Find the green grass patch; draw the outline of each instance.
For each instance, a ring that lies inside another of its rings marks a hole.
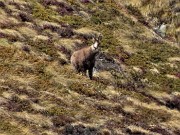
[[[56,16],[59,14],[53,10],[49,8],[44,7],[44,6],[37,2],[37,1],[34,0],[32,1],[31,2],[33,9],[32,8],[33,13],[32,13],[34,18],[36,18],[46,21],[51,21],[49,22],[53,21],[56,21],[55,15]]]
[[[63,16],[59,18],[59,22],[66,23],[67,23],[73,27],[75,28],[79,28],[88,25],[86,24],[87,22],[83,20],[80,16],[70,15],[72,16],[68,15],[64,15],[66,16]]]
[[[150,72],[149,72],[144,75],[148,80],[149,82],[153,82],[157,84],[159,89],[160,90],[168,92],[172,93],[170,92],[176,91],[180,92],[180,79],[175,79],[166,77],[165,75],[159,74],[157,75]],[[155,87],[157,86],[155,86],[153,86]]]
[[[151,63],[150,63],[149,59],[150,59],[145,53],[141,52],[137,52],[137,53],[132,55],[129,59],[125,59],[125,63],[132,66],[132,65],[145,67],[149,67]]]
[[[135,54],[134,54],[128,59],[126,59],[126,64],[131,65],[140,66],[144,66],[146,67],[151,65],[151,63],[160,63],[167,62],[167,60],[170,56],[171,57],[179,56],[179,50],[177,48],[169,46],[170,45],[164,44],[153,44],[149,42],[150,43],[142,43],[134,44],[134,47],[136,47],[140,50]]]
[[[42,52],[48,55],[54,59],[57,59],[59,55],[58,56],[57,52],[58,54],[57,49],[54,44],[53,41],[34,41],[29,39],[27,42],[28,46],[29,45],[34,49],[39,52]]]
[[[138,107],[135,116],[134,114],[134,119],[145,124],[145,123],[149,125],[154,124],[155,124],[168,121],[169,119],[170,121],[171,115],[166,112],[162,110],[156,111],[158,110],[153,110],[146,108],[142,107]]]

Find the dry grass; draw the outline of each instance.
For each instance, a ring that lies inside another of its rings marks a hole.
[[[75,47],[76,49],[76,45],[83,43],[80,41],[82,40],[74,39],[61,39],[59,40],[54,44],[59,48],[60,51],[64,53],[64,54],[69,53],[71,54]]]
[[[0,31],[1,35],[3,35],[5,37],[9,38],[11,40],[19,40],[17,39],[21,40],[25,38],[17,31],[12,29],[1,29]]]
[[[85,27],[81,28],[73,31],[76,33],[81,36],[83,36],[87,38],[89,37],[90,38],[96,34],[99,34],[95,31],[94,31],[91,29]]]
[[[19,21],[16,19],[12,17],[9,17],[2,9],[0,12],[1,12],[0,21],[1,27],[10,27],[15,26],[19,24]]]
[[[37,31],[34,30],[30,28],[26,27],[20,27],[18,30],[22,35],[29,38],[33,38],[33,37],[37,36]]]
[[[37,124],[41,127],[48,127],[52,126],[52,123],[49,118],[45,117],[44,116],[39,114],[38,116],[38,114],[32,115],[34,114],[30,114],[26,112],[18,112],[14,114],[15,116],[16,117],[20,119],[24,119],[23,120],[28,122],[29,123]]]
[[[156,135],[160,135],[158,133],[154,133],[144,129],[143,128],[132,125],[127,127],[127,132],[131,134],[138,134],[149,135],[151,134]]]
[[[36,41],[38,40],[42,41],[46,41],[50,38],[49,37],[41,35],[37,35],[39,36],[36,36],[32,39]]]
[[[150,13],[148,8],[152,8],[153,14],[158,13],[165,8],[167,8],[167,2],[156,1],[153,8],[152,0],[140,1],[135,0],[125,1],[118,1],[122,4],[135,6],[128,10],[136,11],[135,15],[137,18],[133,17],[133,13],[128,12],[123,7],[119,7],[114,3],[108,3],[108,1],[102,1],[95,4],[78,1],[62,0],[31,1],[19,0],[9,1],[1,0],[0,19],[0,103],[0,134],[51,134],[49,135],[64,134],[108,134],[174,134],[178,132],[180,119],[178,94],[179,74],[179,48],[175,48],[157,38],[154,32],[137,19],[140,14],[140,19],[148,17]],[[105,56],[101,58],[106,70],[95,72],[93,80],[89,80],[88,77],[76,73],[70,64],[69,59],[73,51],[91,43],[91,37],[98,33],[103,33],[103,38],[101,46]],[[118,70],[117,64],[122,64],[121,73],[107,67],[115,65]],[[88,13],[89,19],[84,19],[79,13]],[[168,14],[161,14],[162,19]]]

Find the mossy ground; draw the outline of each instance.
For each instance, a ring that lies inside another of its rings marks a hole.
[[[9,2],[2,0],[0,2],[1,11],[4,19],[0,21],[0,107],[0,134],[68,134],[82,131],[82,134],[88,132],[106,134],[131,134],[135,133],[150,134],[176,134],[179,130],[179,124],[180,119],[178,94],[180,89],[179,73],[180,65],[178,60],[179,56],[179,48],[163,40],[158,39],[150,29],[144,25],[145,16],[137,8],[130,6],[125,10],[117,4],[111,1],[102,1],[98,3],[84,3],[80,1],[60,1],[56,0],[36,1],[16,0]],[[103,37],[101,45],[102,51],[111,56],[116,62],[122,66],[123,71],[119,72],[115,71],[101,71],[95,74],[94,79],[90,80],[86,77],[74,72],[69,61],[70,56],[73,51],[84,46],[92,43],[91,39],[92,33],[102,33]],[[80,11],[84,12],[90,17],[88,19],[81,16]],[[17,22],[9,21],[8,26],[5,22],[10,20],[9,19]],[[84,31],[77,33],[80,29]],[[137,17],[134,20],[132,16]]]

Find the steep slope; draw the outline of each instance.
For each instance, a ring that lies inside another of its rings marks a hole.
[[[118,2],[120,3],[126,7],[129,11],[130,14],[132,14],[139,19],[140,22],[144,23],[153,29],[156,27],[162,26],[160,25],[164,22],[167,26],[166,36],[166,40],[168,40],[179,43],[180,41],[180,36],[179,38],[180,32],[180,28],[179,30],[180,24],[180,19],[179,21],[180,16],[179,11],[180,13],[180,5],[178,0],[167,0],[165,1],[161,0],[155,1],[157,0],[146,0],[142,1],[138,0],[116,0],[117,4]]]
[[[29,134],[43,134],[54,135],[58,134],[89,135],[100,134],[104,135],[109,134],[115,135],[116,134],[161,134],[174,135],[179,134],[180,124],[180,93],[180,54],[179,47],[173,43],[166,42],[166,40],[159,39],[155,33],[130,13],[130,9],[122,7],[123,1],[118,4],[113,1],[103,0],[99,1],[81,0],[34,0],[30,1],[26,0],[0,0],[0,134]],[[73,51],[92,43],[91,38],[99,32],[103,35],[102,45],[102,52],[97,58],[96,68],[98,71],[92,81],[86,77],[75,73],[69,63],[69,59]]]

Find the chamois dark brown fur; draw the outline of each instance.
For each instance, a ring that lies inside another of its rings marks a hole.
[[[70,60],[72,65],[73,65],[74,69],[79,73],[81,72],[85,75],[86,75],[86,71],[88,70],[88,74],[90,79],[92,79],[93,75],[93,68],[95,64],[95,57],[96,55],[99,51],[99,47],[101,36],[100,34],[98,37],[99,38],[94,38],[94,42],[95,41],[91,46],[85,47],[79,50],[75,51],[72,55]]]

